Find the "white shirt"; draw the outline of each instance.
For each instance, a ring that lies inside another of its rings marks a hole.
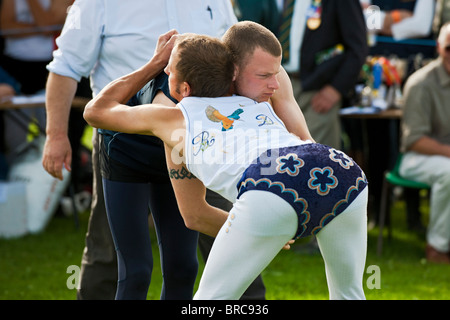
[[[435,4],[435,0],[417,0],[414,11],[412,16],[392,25],[392,32],[394,40],[400,40],[404,39],[417,38],[428,36],[431,32],[434,15]]]
[[[391,29],[392,31],[392,37],[396,40],[400,40],[424,37],[428,36],[431,31],[436,3],[434,0],[417,0],[412,16],[392,25]],[[375,14],[379,14],[380,27],[383,25],[386,14],[384,11],[380,11]],[[363,4],[369,5],[373,2],[370,0],[359,0]],[[366,16],[366,20],[369,25],[369,21]],[[369,29],[372,26],[368,25]]]
[[[301,48],[303,40],[304,32],[306,24],[306,14],[309,7],[312,1],[300,0],[302,1],[295,1],[293,15],[291,23],[290,38],[290,51],[289,60],[282,66],[289,72],[299,72],[300,66],[300,62]]]
[[[251,164],[262,154],[269,149],[300,145],[306,143],[287,131],[283,123],[277,116],[270,105],[266,102],[258,103],[248,98],[239,96],[212,98],[189,97],[183,99],[178,105],[184,116],[186,123],[186,131],[184,147],[185,162],[188,169],[209,189],[218,193],[230,201],[235,202],[238,193],[236,185],[247,167]],[[261,170],[262,175],[274,174],[276,166],[276,156],[272,154],[270,166]],[[221,121],[221,115],[234,120],[231,126]]]
[[[54,73],[72,78],[78,81],[84,76],[91,76],[91,85],[94,96],[105,86],[110,82],[137,69],[146,63],[153,55],[158,38],[162,34],[172,29],[176,29],[180,33],[190,32],[210,35],[219,37],[233,24],[237,21],[229,0],[107,0],[76,0],[70,11],[61,35],[57,40],[58,49],[54,53],[54,59],[48,66],[48,70]]]

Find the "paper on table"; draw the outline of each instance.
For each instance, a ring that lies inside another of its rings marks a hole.
[[[45,92],[44,92],[33,95],[27,96],[25,96],[19,95],[21,96],[16,96],[12,97],[11,102],[14,104],[28,104],[45,103]]]

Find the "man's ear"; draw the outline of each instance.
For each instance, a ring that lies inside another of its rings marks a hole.
[[[233,80],[233,82],[236,81],[239,70],[237,65],[235,63],[234,66],[234,70],[232,82]]]
[[[191,95],[191,89],[189,83],[185,82],[183,82],[182,91],[182,95],[183,97],[187,97]]]

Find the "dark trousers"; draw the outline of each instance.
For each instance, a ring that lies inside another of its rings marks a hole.
[[[197,245],[198,233],[186,228],[179,212],[175,197],[170,182],[165,184],[117,182],[103,179],[104,192],[108,218],[117,253],[118,265],[118,285],[116,299],[146,299],[153,267],[152,249],[149,232],[148,213],[149,205],[152,214],[158,239],[163,273],[163,285],[160,299],[168,299],[187,300],[192,298],[198,268],[197,253]]]
[[[118,275],[116,254],[108,222],[105,206],[99,160],[99,134],[94,129],[93,140],[92,158],[93,178],[93,187],[91,209],[90,215],[81,264],[81,271],[80,275],[79,288],[77,292],[77,299],[82,300],[113,300],[116,294],[117,282]]]

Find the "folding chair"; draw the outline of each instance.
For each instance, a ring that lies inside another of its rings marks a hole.
[[[399,169],[403,156],[402,152],[398,154],[394,167],[391,171],[387,171],[384,176],[381,199],[380,211],[379,218],[379,233],[377,245],[377,254],[380,255],[382,254],[383,239],[383,230],[387,219],[390,219],[390,203],[389,198],[393,187],[398,186],[406,188],[423,189],[430,189],[429,185],[415,181],[406,179],[400,176]],[[391,237],[391,232],[392,232],[390,223],[389,222],[388,230],[388,234],[389,240]]]

